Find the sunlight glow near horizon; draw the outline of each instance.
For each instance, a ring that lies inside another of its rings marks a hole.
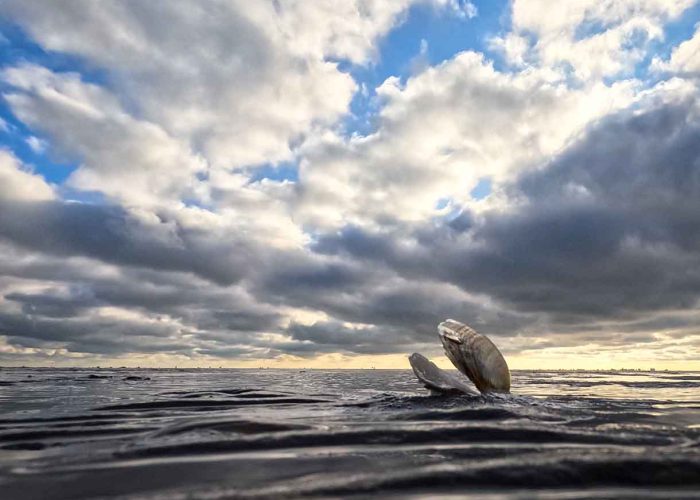
[[[122,358],[78,359],[52,361],[48,358],[28,363],[12,363],[5,366],[71,367],[93,368],[97,366],[104,368],[182,368],[205,369],[209,368],[240,369],[381,369],[399,369],[410,370],[408,356],[401,354],[369,356],[334,353],[311,358],[305,358],[290,356],[282,356],[272,359],[261,358],[242,361],[223,360],[218,358],[206,359],[194,359],[187,357],[153,356],[134,355]],[[611,370],[628,369],[641,370],[700,371],[700,362],[696,361],[665,359],[654,359],[649,353],[641,354],[632,351],[623,353],[599,355],[591,352],[587,355],[559,353],[524,354],[506,357],[511,370]],[[439,368],[455,370],[451,362],[442,354],[428,356]]]

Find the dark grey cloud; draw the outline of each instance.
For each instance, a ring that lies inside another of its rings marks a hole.
[[[312,347],[311,353],[316,352],[346,352],[364,354],[392,353],[405,351],[407,346],[411,345],[411,340],[406,337],[405,332],[395,328],[371,326],[363,328],[350,328],[337,321],[325,321],[307,325],[292,323],[287,331],[293,339],[307,343],[300,345],[301,349]],[[293,351],[301,352],[297,346],[289,346]]]
[[[97,305],[97,301],[91,295],[82,293],[79,290],[75,296],[64,296],[48,293],[43,294],[31,293],[9,293],[4,296],[7,300],[16,302],[21,305],[22,312],[26,315],[37,315],[58,318],[68,318],[76,316],[80,314],[87,308],[93,307]]]
[[[70,318],[58,318],[19,313],[4,313],[0,314],[0,333],[8,337],[16,345],[28,347],[38,347],[48,343],[54,347],[65,344],[79,352],[105,353],[109,345],[109,353],[144,352],[154,352],[167,346],[167,351],[192,349],[188,343],[174,340],[180,332],[169,323],[138,321],[127,318],[104,318],[93,316],[77,316]]]
[[[544,167],[524,175],[507,188],[510,199],[519,200],[512,208],[473,215],[466,213],[447,222],[374,232],[355,227],[320,237],[313,248],[318,252],[383,265],[410,279],[447,281],[473,293],[483,293],[499,301],[503,308],[530,314],[545,315],[556,330],[572,325],[581,330],[602,319],[630,320],[654,311],[697,308],[700,293],[700,121],[691,102],[658,105],[645,111],[627,110],[601,121],[576,143]],[[473,313],[464,308],[465,320]]]
[[[0,335],[6,336],[13,345],[28,347],[70,347],[72,351],[106,354],[174,352],[203,354],[235,344],[241,344],[240,349],[252,351],[246,344],[256,346],[258,350],[268,346],[256,336],[259,331],[278,331],[281,316],[275,308],[252,300],[239,286],[220,287],[188,274],[149,270],[138,267],[120,267],[118,273],[97,261],[52,258],[25,252],[22,265],[12,266],[0,257],[3,269],[11,271],[0,280],[0,288],[12,289],[15,284],[42,283],[42,290],[27,292],[4,293],[5,304],[0,309]],[[106,318],[101,312],[106,306],[115,310]],[[62,268],[60,273],[55,272],[58,265]]]
[[[527,200],[516,213],[489,215],[473,236],[483,244],[482,250],[470,253],[463,273],[457,274],[458,282],[467,284],[476,277],[475,285],[523,309],[599,317],[620,316],[667,308],[694,308],[700,296],[700,197],[700,124],[691,101],[659,106],[642,113],[626,111],[606,119],[591,130],[583,140],[569,149],[545,168],[521,178],[512,190]]]
[[[226,285],[239,280],[247,269],[253,264],[255,253],[245,240],[223,242],[210,237],[206,232],[196,228],[185,227],[174,217],[159,213],[158,221],[142,221],[119,206],[101,205],[55,201],[0,201],[0,238],[23,247],[59,256],[81,255],[120,265],[137,266],[160,270],[189,272],[197,274],[215,283]]]

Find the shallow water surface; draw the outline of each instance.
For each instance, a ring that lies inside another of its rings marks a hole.
[[[102,497],[139,498],[270,498],[312,496],[448,497],[469,494],[483,498],[698,498],[700,494],[700,372],[571,372],[513,371],[513,396],[434,396],[421,386],[410,370],[154,370],[0,369],[0,498],[72,499]]]

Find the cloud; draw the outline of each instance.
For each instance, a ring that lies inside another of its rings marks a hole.
[[[647,58],[651,40],[661,40],[664,24],[681,15],[689,2],[581,2],[565,8],[534,1],[514,1],[511,28],[488,42],[496,58],[467,49],[431,67],[427,55],[409,77],[389,76],[374,90],[363,76],[381,73],[382,39],[407,16],[414,2],[181,2],[164,4],[111,2],[9,2],[0,8],[49,54],[71,55],[64,66],[15,61],[1,71],[3,97],[26,141],[47,140],[46,155],[77,165],[65,182],[50,183],[17,152],[0,150],[0,357],[4,360],[146,359],[210,364],[228,358],[240,361],[278,358],[440,352],[434,326],[448,316],[461,319],[492,336],[507,354],[578,355],[596,345],[604,353],[631,349],[672,359],[683,348],[692,354],[700,291],[700,148],[700,107],[691,54],[697,34],[658,62],[660,82],[632,78],[630,67]],[[375,112],[372,131],[365,135],[345,129],[353,97],[360,92]],[[437,9],[430,14],[471,17],[477,13],[471,2],[425,1]],[[265,178],[255,174],[283,161],[300,170],[288,179]],[[473,196],[476,185],[491,189]]]
[[[26,248],[60,256],[81,255],[116,264],[195,273],[217,283],[226,284],[239,280],[254,260],[252,250],[243,240],[237,245],[230,241],[226,243],[209,237],[198,229],[185,227],[173,218],[127,211],[121,207],[57,201],[0,200],[0,237]]]
[[[700,24],[697,24],[695,34],[689,39],[684,41],[674,48],[669,59],[664,61],[657,57],[653,59],[651,67],[658,71],[663,71],[677,74],[696,78],[700,76]]]
[[[115,97],[99,86],[83,82],[77,73],[55,73],[36,65],[24,64],[3,71],[1,76],[12,88],[4,96],[16,115],[27,124],[38,128],[50,136],[58,153],[66,158],[77,158],[82,165],[70,175],[69,184],[77,189],[99,191],[126,203],[153,204],[164,198],[196,197],[197,185],[196,174],[205,170],[205,162],[190,152],[186,146],[171,138],[159,126],[135,119],[125,113]]]
[[[225,166],[278,161],[290,157],[289,141],[310,128],[315,121],[333,120],[345,111],[354,88],[351,78],[338,71],[334,63],[326,62],[313,46],[313,42],[325,42],[332,28],[315,24],[312,15],[308,21],[321,32],[315,41],[313,29],[309,38],[296,39],[293,35],[296,22],[304,17],[297,7],[283,4],[276,11],[274,2],[261,2],[252,6],[245,2],[180,3],[157,6],[149,3],[128,6],[119,2],[100,3],[86,7],[80,2],[68,2],[59,8],[51,2],[38,3],[8,2],[3,9],[49,50],[77,54],[114,74],[111,80],[119,95],[131,99],[144,119],[201,150],[215,163]],[[360,49],[336,47],[331,52],[361,57]]]
[[[663,39],[663,26],[667,22],[680,16],[695,0],[616,0],[601,2],[594,0],[579,1],[574,4],[564,3],[553,4],[542,0],[515,0],[512,9],[512,30],[515,35],[534,37],[533,51],[539,63],[548,67],[559,67],[559,72],[568,65],[579,80],[590,81],[631,72],[636,64],[644,58],[645,49],[649,41]],[[510,51],[511,60],[519,61],[519,46],[513,46],[514,40],[510,34],[504,40]]]
[[[316,251],[379,263],[411,279],[450,282],[464,290],[489,296],[504,309],[538,316],[535,326],[544,324],[553,331],[586,330],[601,321],[638,321],[666,310],[695,310],[700,296],[700,274],[694,271],[700,263],[700,205],[700,120],[693,87],[667,85],[650,94],[637,108],[624,110],[606,118],[540,169],[523,173],[505,188],[513,204],[475,214],[467,225],[457,230],[448,223],[425,225],[382,233],[353,227],[318,239]],[[521,321],[516,330],[527,326]],[[614,331],[614,324],[605,328]]]
[[[0,253],[0,310],[5,315],[0,323],[0,334],[6,336],[11,345],[70,350],[76,353],[109,354],[173,352],[203,360],[204,352],[236,346],[242,352],[269,352],[279,339],[262,335],[263,331],[280,332],[287,321],[288,309],[266,305],[255,300],[238,285],[218,286],[196,276],[150,267],[133,267],[82,257],[53,257],[4,244]]]
[[[310,139],[301,147],[299,198],[297,205],[299,216],[317,225],[334,226],[392,220],[415,221],[436,215],[436,206],[441,199],[452,200],[457,206],[473,202],[470,193],[483,177],[501,183],[525,169],[534,167],[562,148],[589,124],[610,111],[627,106],[633,99],[636,83],[624,81],[610,86],[599,84],[583,89],[571,89],[562,81],[550,81],[541,72],[499,73],[483,55],[464,51],[448,61],[412,77],[404,84],[395,78],[389,78],[376,91],[384,103],[379,114],[378,130],[369,136],[345,138],[329,133]]]
[[[86,6],[80,1],[68,1],[59,6],[52,2],[5,1],[2,8],[7,16],[27,30],[32,37],[49,50],[75,54],[108,72],[110,85],[120,99],[130,103],[140,117],[204,154],[215,167],[227,168],[292,159],[291,144],[318,124],[331,124],[347,111],[356,85],[351,77],[338,69],[337,59],[347,59],[356,64],[364,64],[376,56],[376,40],[391,29],[410,5],[411,1],[345,2],[324,1],[309,3],[283,0],[257,2],[229,1],[126,4],[119,2],[101,2]],[[459,12],[470,12],[469,4],[435,0],[435,5],[449,5]]]
[[[29,136],[25,141],[32,151],[37,154],[41,154],[46,150],[47,146],[47,142],[34,136]]]
[[[32,174],[29,169],[23,169],[21,164],[17,158],[10,152],[0,148],[0,196],[6,199],[15,201],[40,200],[50,200],[54,198],[54,193],[52,188],[40,176]]]

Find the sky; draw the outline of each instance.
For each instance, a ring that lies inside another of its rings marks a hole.
[[[417,350],[446,366],[435,328],[445,318],[459,319],[492,338],[514,368],[643,368],[700,370],[700,3],[694,0],[469,1],[465,0],[314,0],[101,1],[3,0],[0,4],[0,365],[241,367],[408,368],[407,355]]]

